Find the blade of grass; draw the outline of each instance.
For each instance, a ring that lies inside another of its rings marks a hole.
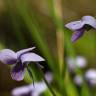
[[[55,11],[54,9],[55,13],[55,17],[57,17],[55,20],[56,24],[56,28],[57,26],[56,30],[57,44],[57,50],[58,62],[60,70],[61,77],[62,75],[62,74],[64,66],[64,34],[62,26],[63,26],[63,22],[62,24],[63,19],[62,6],[62,0],[55,0],[54,3],[54,7]],[[57,21],[57,22],[56,23],[56,21]]]
[[[27,45],[21,32],[19,24],[17,20],[16,21],[16,16],[14,12],[15,11],[13,7],[12,2],[9,0],[8,0],[5,2],[6,6],[7,11],[8,9],[8,14],[10,18],[12,24],[13,30],[14,32],[12,33],[14,33],[16,37],[19,42],[18,41],[19,46],[24,47],[28,46]]]
[[[87,87],[89,87],[84,80],[83,85],[81,89],[81,95],[79,96],[94,96],[92,94],[94,93],[90,93],[90,89]]]
[[[66,69],[65,81],[64,79],[66,88],[67,94],[67,96],[79,96],[78,92],[75,85],[73,83],[70,77],[68,70]]]

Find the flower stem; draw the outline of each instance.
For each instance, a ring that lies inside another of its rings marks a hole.
[[[34,78],[32,72],[32,71],[29,66],[27,66],[27,70],[33,82],[32,81],[33,85],[34,87]]]
[[[44,75],[44,74],[39,66],[37,66],[39,70],[41,75],[43,78],[43,79],[51,93],[52,93],[53,96],[56,96],[53,90],[47,81]],[[38,62],[37,65],[39,64]]]

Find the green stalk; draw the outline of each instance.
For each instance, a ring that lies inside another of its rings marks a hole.
[[[56,18],[57,17],[55,21],[57,21],[59,24],[61,22],[61,24],[59,25],[56,23],[57,28],[56,29],[57,45],[57,50],[58,62],[60,70],[61,77],[62,75],[62,74],[64,66],[64,34],[62,26],[63,25],[62,21],[63,21],[62,6],[62,0],[55,0],[54,3],[54,7],[55,11],[54,9],[55,13]],[[60,27],[60,25],[61,25],[61,26]],[[59,21],[60,21],[60,22],[59,22]]]

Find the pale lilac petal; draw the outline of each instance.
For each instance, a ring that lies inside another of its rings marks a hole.
[[[24,50],[17,51],[17,57],[19,58],[21,55],[33,50],[34,49],[37,47],[31,47],[33,48],[22,49]]]
[[[51,83],[53,79],[53,74],[51,72],[47,72],[45,75],[45,79],[46,79],[48,83]]]
[[[15,52],[9,49],[5,49],[1,51],[0,52],[0,61],[5,64],[12,64],[16,63],[17,59],[17,56]]]
[[[96,70],[95,69],[91,69],[89,70],[85,73],[85,77],[88,79],[91,79],[96,80]]]
[[[96,19],[94,17],[90,16],[83,16],[82,19],[82,23],[83,21],[86,25],[87,24],[96,29]]]
[[[75,22],[71,22],[65,25],[65,27],[71,30],[75,31],[80,29],[86,24],[84,22],[80,21],[73,21]]]
[[[75,68],[85,68],[87,64],[87,63],[86,59],[82,56],[77,56],[76,58],[68,57],[67,60],[68,67],[69,71],[73,72],[77,69]]]
[[[22,65],[22,63],[19,63],[14,66],[13,67],[11,71],[11,76],[13,80],[19,81],[23,80],[25,71],[25,67],[26,66]]]
[[[82,37],[82,36],[84,32],[84,30],[78,30],[74,32],[71,38],[71,41],[74,42],[81,37]]]
[[[79,86],[81,86],[83,82],[83,80],[82,76],[76,75],[78,76],[75,76],[73,80],[75,81],[73,82]]]
[[[77,66],[80,68],[85,68],[87,65],[87,60],[82,56],[77,56],[76,61],[77,63],[78,61]]]
[[[32,89],[33,93],[32,91],[32,96],[40,96],[40,94],[41,94],[45,91],[47,90],[47,86],[45,82],[43,81],[41,82],[35,83],[35,87],[33,91]],[[31,87],[31,86],[30,85],[30,87]],[[33,85],[33,87],[34,87],[34,86]]]
[[[96,80],[92,79],[91,79],[88,81],[91,86],[96,86]]]
[[[28,86],[24,86],[15,88],[12,90],[12,96],[32,96],[31,93],[32,95],[32,91],[29,86],[28,84]]]
[[[88,81],[91,86],[96,86],[96,69],[90,69],[85,73],[85,77],[87,81]]]
[[[44,61],[44,59],[40,56],[34,53],[25,53],[27,54],[23,54],[21,57],[21,59],[22,63],[31,62],[35,62]]]

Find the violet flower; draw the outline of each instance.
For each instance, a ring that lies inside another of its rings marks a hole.
[[[83,82],[83,77],[79,75],[76,75],[73,80],[74,82],[77,86],[81,86]]]
[[[48,89],[48,88],[45,82],[42,80],[43,81],[35,82],[34,81],[35,86],[32,84],[20,87],[14,88],[12,91],[12,96],[41,96],[42,93]],[[53,79],[53,76],[51,72],[47,72],[45,75],[46,81],[47,79],[48,84],[52,84],[51,83]]]
[[[87,81],[88,81],[91,86],[96,86],[96,69],[90,69],[85,73],[85,77]]]
[[[96,29],[96,19],[94,17],[90,16],[84,16],[80,19],[82,20],[76,21],[74,21],[69,23],[65,25],[65,27],[73,31],[74,31],[74,32],[71,39],[72,41],[73,42],[74,42],[81,37],[84,33],[86,31],[90,30],[92,28]]]
[[[68,67],[68,68],[70,72],[74,72],[77,68],[81,68],[82,69],[86,67],[87,66],[87,62],[86,58],[85,58],[82,56],[77,56],[76,58],[68,57],[66,60]]]
[[[44,61],[44,59],[40,56],[32,52],[29,51],[31,51],[36,47],[31,47],[33,48],[24,49],[16,52],[16,53],[13,51],[9,49],[5,49],[1,51],[0,52],[0,61],[5,64],[9,65],[13,65],[11,72],[11,75],[12,79],[17,80],[15,81],[19,81],[23,80],[24,76],[25,70],[26,69],[28,64],[31,62],[37,62]]]
[[[27,86],[17,87],[19,88],[14,88],[12,91],[12,96],[32,96],[32,91],[29,86],[30,85],[25,85]]]

